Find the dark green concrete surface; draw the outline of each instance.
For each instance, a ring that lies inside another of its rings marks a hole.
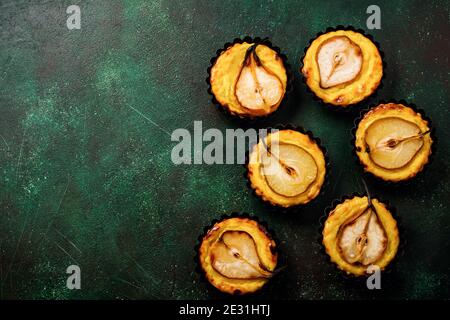
[[[450,253],[449,170],[449,60],[450,44],[449,1],[375,1],[382,9],[382,30],[366,30],[366,7],[374,1],[130,1],[44,1],[0,0],[0,297],[36,299],[129,299],[207,299],[221,296],[199,279],[193,259],[197,237],[211,220],[231,211],[244,211],[256,214],[275,231],[289,266],[257,297],[278,299],[449,298]],[[382,275],[382,291],[368,291],[363,283],[347,279],[322,255],[318,237],[319,218],[332,200],[362,189],[360,167],[356,165],[349,142],[352,123],[358,111],[342,114],[325,109],[307,93],[298,70],[305,45],[316,33],[340,24],[354,26],[372,34],[381,45],[388,68],[384,86],[372,103],[380,99],[405,99],[420,106],[433,121],[438,137],[436,158],[427,171],[411,184],[400,188],[384,186],[369,179],[369,188],[396,206],[403,230],[404,253],[394,262],[391,274]],[[210,58],[227,42],[246,35],[268,37],[287,55],[295,76],[294,89],[287,106],[272,119],[258,123],[261,127],[290,122],[313,131],[328,149],[332,168],[328,187],[312,206],[295,214],[282,214],[269,211],[247,188],[241,165],[173,165],[169,157],[174,143],[167,134],[178,128],[193,129],[193,120],[203,120],[203,128],[236,128],[242,125],[219,112],[211,105],[205,82]],[[65,9],[71,4],[81,5],[82,30],[67,30]],[[81,290],[68,290],[65,285],[67,265],[79,264],[82,274]]]

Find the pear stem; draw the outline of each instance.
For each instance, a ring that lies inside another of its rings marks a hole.
[[[253,79],[256,85],[256,90],[259,94],[264,103],[264,104],[267,108],[267,104],[261,94],[261,86],[256,75],[255,69],[252,65],[254,62],[258,68],[259,67],[263,66],[256,52],[256,48],[259,44],[254,44],[247,49],[245,57],[244,62],[245,65],[250,68]]]
[[[282,271],[287,268],[287,264],[285,265],[280,267],[274,270],[271,274],[272,277],[278,274]]]
[[[292,167],[287,165],[270,151],[270,147],[268,147],[266,143],[264,138],[260,139],[262,140],[263,145],[269,156],[273,156],[280,164],[290,176],[295,176],[297,173],[297,171],[293,168]]]
[[[247,50],[245,55],[244,62],[247,66],[249,65],[251,60],[250,57],[252,57],[257,65],[260,66],[261,64],[261,62],[257,54],[256,53],[256,46],[257,48],[258,44],[252,44]]]
[[[369,191],[366,181],[363,178],[362,180],[363,184],[365,189],[368,200],[368,204],[370,208],[373,208],[373,206],[370,192]]]
[[[401,143],[414,139],[421,138],[427,134],[431,132],[431,130],[427,130],[427,131],[414,135],[402,138],[393,138],[388,140],[383,144],[377,147],[377,149],[379,149],[385,147],[394,148]]]

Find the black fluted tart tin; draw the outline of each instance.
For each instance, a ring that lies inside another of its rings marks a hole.
[[[293,89],[294,76],[291,67],[288,62],[287,56],[283,53],[279,47],[273,45],[269,38],[251,37],[247,36],[242,38],[236,38],[231,42],[224,43],[224,46],[216,51],[216,55],[210,59],[210,64],[207,70],[208,75],[206,79],[207,86],[207,91],[211,96],[211,102],[219,111],[224,113],[228,117],[246,124],[253,124],[260,120],[264,120],[272,118],[279,110],[285,108],[286,102]],[[254,116],[237,114],[229,109],[226,105],[222,105],[216,98],[212,91],[211,82],[211,71],[220,55],[236,44],[246,43],[244,42],[264,45],[275,51],[282,60],[286,72],[287,80],[285,91],[282,101],[276,110],[269,114],[261,116]]]
[[[351,138],[350,142],[353,155],[355,158],[355,163],[363,172],[365,178],[375,181],[376,183],[391,187],[401,187],[408,186],[419,178],[421,178],[425,176],[435,157],[437,140],[436,131],[435,127],[434,127],[430,118],[426,116],[424,110],[419,108],[417,105],[408,102],[402,99],[403,100],[388,99],[390,100],[381,100],[376,103],[371,104],[368,108],[361,110],[359,115],[355,118],[351,132]],[[421,116],[427,123],[430,130],[430,135],[432,140],[431,149],[431,153],[428,158],[427,162],[417,174],[405,180],[399,181],[397,182],[386,180],[371,173],[365,170],[364,169],[364,165],[360,160],[357,154],[356,145],[356,134],[359,124],[366,114],[366,113],[382,104],[390,104],[388,103],[400,104],[409,107]]]
[[[284,207],[277,204],[273,204],[271,201],[265,200],[257,194],[255,189],[251,185],[248,166],[251,152],[253,148],[251,148],[247,151],[245,164],[244,165],[245,170],[243,174],[245,179],[247,180],[247,186],[253,196],[263,203],[266,208],[271,211],[276,213],[279,212],[287,214],[292,213],[297,213],[300,211],[308,209],[316,201],[321,198],[328,188],[329,186],[329,181],[331,166],[327,150],[322,143],[321,139],[314,136],[312,132],[303,128],[303,127],[290,124],[279,124],[272,127],[265,128],[269,134],[271,130],[291,130],[299,132],[308,136],[311,140],[315,142],[322,152],[325,160],[325,169],[326,171],[324,180],[319,193],[314,199],[305,204],[300,204],[289,207]],[[259,134],[258,133],[258,144],[261,138]]]
[[[280,248],[281,241],[277,237],[273,229],[269,227],[268,223],[262,220],[256,215],[245,212],[232,212],[228,214],[223,214],[218,218],[213,220],[203,228],[203,230],[197,239],[196,245],[194,246],[195,256],[194,254],[195,269],[202,283],[206,284],[209,292],[213,295],[219,298],[226,298],[235,297],[240,298],[257,297],[267,291],[270,291],[276,281],[278,274],[274,275],[271,279],[258,290],[253,292],[242,294],[232,294],[220,291],[209,282],[203,269],[202,268],[200,260],[199,250],[203,240],[207,234],[216,224],[228,219],[235,218],[242,218],[252,220],[256,222],[261,230],[262,230],[269,239],[274,241],[275,245],[274,249],[277,255],[277,264],[276,269],[287,266],[287,259]]]
[[[314,100],[318,102],[324,107],[332,111],[349,113],[367,104],[367,102],[374,99],[378,96],[378,92],[384,87],[384,80],[386,77],[387,64],[385,60],[385,55],[381,48],[380,44],[375,40],[373,36],[365,32],[364,30],[356,28],[352,26],[347,26],[339,25],[335,27],[329,27],[323,32],[319,32],[311,39],[309,41],[307,45],[304,49],[304,53],[300,60],[299,72],[307,92],[311,95]],[[376,46],[382,60],[383,74],[379,84],[375,90],[368,96],[362,100],[356,103],[345,106],[334,105],[329,103],[325,102],[312,91],[306,82],[306,78],[303,74],[302,71],[304,64],[304,59],[308,50],[313,42],[315,40],[320,36],[327,33],[340,30],[357,32],[361,34],[367,38]]]
[[[320,252],[324,260],[328,261],[328,263],[334,267],[344,280],[349,281],[355,285],[365,286],[366,279],[371,275],[369,274],[366,276],[357,276],[340,269],[336,263],[331,260],[331,258],[326,251],[325,246],[323,243],[323,232],[325,225],[325,223],[331,212],[340,204],[355,197],[365,197],[367,194],[356,192],[349,195],[345,195],[339,198],[335,198],[330,205],[326,207],[323,214],[319,220],[319,228],[317,229],[318,235],[317,241],[321,248]],[[407,243],[405,234],[406,232],[396,208],[388,201],[381,198],[376,194],[371,196],[372,199],[376,199],[380,202],[384,204],[396,222],[399,235],[399,244],[396,255],[393,259],[381,272],[382,276],[389,276],[397,271],[396,266],[396,262],[402,258],[405,254]]]

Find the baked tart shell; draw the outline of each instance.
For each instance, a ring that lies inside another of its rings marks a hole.
[[[361,210],[367,206],[367,196],[355,193],[350,196],[343,197],[333,201],[331,206],[325,209],[325,215],[321,218],[319,231],[320,235],[320,243],[327,258],[330,261],[348,277],[353,278],[368,276],[367,270],[368,266],[350,264],[343,259],[341,255],[336,241],[339,229],[348,216],[353,213],[349,209],[357,210]],[[375,207],[382,223],[385,229],[388,240],[385,251],[380,259],[373,264],[378,266],[384,272],[390,272],[393,260],[403,253],[404,241],[400,241],[400,227],[398,219],[395,213],[396,211],[388,202],[378,200],[378,198],[372,198],[372,203]],[[351,207],[345,207],[352,203]]]
[[[384,55],[380,48],[379,44],[375,41],[371,35],[366,34],[363,30],[354,28],[350,26],[338,26],[334,28],[329,28],[324,32],[320,32],[312,39],[304,50],[304,54],[300,62],[301,63],[300,72],[303,76],[303,80],[308,91],[312,94],[315,99],[333,110],[344,110],[348,111],[349,107],[360,103],[376,93],[382,86],[382,81],[385,76],[386,63],[382,60]],[[327,89],[320,87],[320,74],[316,59],[317,52],[323,42],[335,36],[345,36],[355,43],[361,48],[363,57],[363,63],[362,68],[355,80],[348,83],[343,83]]]
[[[275,129],[282,133],[281,140],[288,143],[297,144],[301,147],[313,151],[312,155],[316,163],[318,170],[316,181],[310,185],[306,191],[298,196],[292,197],[286,197],[278,194],[272,190],[267,184],[261,170],[261,164],[255,159],[258,155],[257,151],[262,147],[261,136],[258,141],[250,151],[247,157],[245,166],[246,170],[244,174],[248,181],[248,187],[253,191],[253,195],[272,208],[274,208],[278,211],[296,211],[300,208],[308,205],[322,193],[327,184],[330,167],[326,149],[322,146],[319,138],[314,137],[311,131],[306,131],[305,129],[291,125],[280,125],[270,129]],[[297,141],[300,137],[300,143]]]
[[[202,279],[223,293],[234,295],[246,295],[258,292],[270,282],[271,278],[249,279],[233,279],[224,276],[214,269],[211,263],[210,255],[209,251],[213,243],[226,231],[242,231],[247,233],[253,238],[260,260],[267,269],[271,271],[275,271],[279,258],[279,250],[277,246],[278,241],[275,239],[273,231],[269,229],[266,223],[261,221],[257,217],[244,213],[233,213],[229,215],[223,215],[219,220],[215,220],[208,226],[204,228],[204,232],[198,239],[198,243],[195,248],[196,256],[197,270],[200,274]]]
[[[436,149],[436,138],[435,131],[431,124],[431,120],[425,116],[423,111],[419,109],[413,104],[408,103],[403,100],[399,101],[391,100],[387,102],[383,101],[361,112],[360,116],[355,121],[355,125],[352,131],[352,147],[357,159],[357,163],[363,167],[365,173],[377,178],[378,180],[392,184],[403,183],[411,181],[429,165],[433,158]],[[386,169],[376,164],[371,158],[366,147],[365,136],[367,128],[377,120],[391,117],[396,117],[413,123],[419,127],[422,132],[431,131],[423,137],[423,145],[411,161],[401,168],[395,169]]]
[[[282,53],[280,48],[275,46],[266,38],[262,39],[258,37],[254,38],[248,37],[241,38],[236,38],[230,43],[226,43],[222,49],[217,50],[216,55],[211,59],[206,80],[208,87],[207,91],[212,97],[211,102],[220,111],[233,118],[245,121],[253,122],[260,119],[265,119],[271,116],[285,105],[287,97],[292,90],[293,75],[286,56]],[[276,72],[283,84],[284,88],[284,94],[280,102],[273,106],[270,113],[264,115],[252,114],[252,112],[238,106],[239,104],[235,96],[231,97],[232,94],[224,83],[232,82],[236,81],[236,71],[232,77],[227,76],[225,80],[220,79],[225,72],[221,70],[217,70],[216,66],[219,59],[233,61],[232,70],[240,68],[245,54],[246,49],[252,44],[261,44],[260,48],[257,48],[257,53],[263,61],[269,61],[269,66],[271,70]],[[229,59],[230,51],[235,45],[243,47],[237,57],[234,59]],[[272,58],[275,54],[275,59]]]

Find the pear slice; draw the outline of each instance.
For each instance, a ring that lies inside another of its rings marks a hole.
[[[314,158],[304,149],[295,145],[280,143],[274,148],[269,147],[267,152],[261,152],[261,160],[263,172],[268,185],[275,192],[281,195],[288,197],[296,196],[305,192],[308,188],[316,179],[318,170]]]
[[[422,134],[419,127],[414,123],[398,118],[390,117],[377,120],[367,128],[365,139],[366,143],[369,148],[370,157],[375,164],[386,169],[398,169],[408,164],[414,157],[423,145],[423,135],[428,132]]]
[[[384,229],[382,225],[379,221],[378,217],[374,208],[369,207],[349,222],[341,227],[339,232],[338,245],[342,256],[344,260],[351,264],[359,263],[366,266],[375,262],[381,257],[385,250],[387,245],[387,237]]]
[[[328,39],[321,44],[317,54],[317,63],[319,68],[320,80],[320,86],[323,88],[329,88],[341,84],[353,81],[361,71],[363,59],[362,53],[360,47],[352,41],[347,36],[336,36]]]
[[[264,267],[259,258],[254,240],[247,232],[241,231],[227,231],[222,234],[220,239],[211,246],[210,255],[213,268],[225,277],[233,279],[247,279],[270,278],[273,274]]]
[[[269,113],[272,107],[279,103],[283,96],[284,92],[283,85],[280,79],[263,65],[256,52],[257,45],[252,45],[247,51],[244,60],[238,79],[235,86],[235,95],[240,105],[245,108],[261,112],[262,113]]]

